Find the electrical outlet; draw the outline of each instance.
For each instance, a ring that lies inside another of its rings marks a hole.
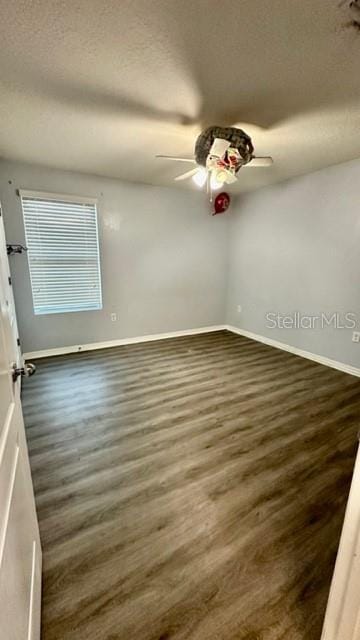
[[[111,313],[111,321],[113,322],[117,321],[117,314],[115,313]]]
[[[360,343],[360,332],[358,331],[354,331],[352,335],[352,341],[356,343]]]
[[[241,305],[237,305],[237,313],[241,313],[242,311],[242,307]]]

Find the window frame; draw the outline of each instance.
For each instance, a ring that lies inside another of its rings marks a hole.
[[[53,315],[60,315],[66,313],[76,313],[100,311],[103,309],[102,274],[101,273],[101,258],[99,233],[98,212],[98,199],[93,197],[82,196],[40,191],[36,191],[24,189],[19,189],[18,193],[20,198],[25,237],[27,245],[27,230],[24,213],[23,198],[28,198],[33,199],[66,203],[77,205],[85,204],[86,205],[94,205],[95,221],[96,245],[97,253],[97,265],[99,288],[99,296],[100,306],[88,309],[64,309],[60,310],[56,309],[43,311],[35,311],[36,307],[34,297],[34,291],[31,273],[30,258],[30,254],[27,255],[31,291],[33,308],[33,312],[35,316]]]

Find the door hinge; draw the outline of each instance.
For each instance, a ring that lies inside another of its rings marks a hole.
[[[11,287],[12,284],[12,280],[10,276],[8,278],[8,282]]]
[[[18,337],[17,340],[17,346],[19,346],[20,348],[21,344],[20,340]]]

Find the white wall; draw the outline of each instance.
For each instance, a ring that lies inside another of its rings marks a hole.
[[[126,183],[115,180],[16,163],[0,162],[0,198],[2,203],[8,242],[25,243],[20,199],[15,192],[21,188],[67,194],[98,197],[99,226],[104,310],[98,311],[35,316],[33,310],[27,259],[25,255],[10,256],[20,335],[24,352],[208,326],[222,323],[224,319],[227,267],[227,232],[228,220],[226,216],[208,216],[208,203],[201,193]],[[109,315],[113,312],[118,313],[118,322],[112,322]]]
[[[302,329],[270,329],[266,327],[266,312],[292,313],[298,310],[304,314],[355,312],[360,320],[360,160],[330,168],[258,191],[239,199],[231,217],[230,230],[230,256],[227,313],[227,322],[257,334],[342,362],[360,367],[360,345],[352,342],[352,330],[327,328],[314,330]],[[237,305],[241,305],[242,313],[237,313]]]
[[[360,346],[351,341],[352,331],[328,328],[314,330],[294,329],[270,329],[266,327],[266,312],[338,313],[355,312],[360,319],[360,242],[360,161],[353,161],[254,192],[233,200],[230,214],[212,217],[208,215],[208,205],[202,193],[131,184],[109,179],[8,162],[0,162],[0,196],[3,206],[8,241],[25,242],[20,200],[15,191],[20,188],[99,197],[99,223],[104,309],[99,311],[42,316],[34,316],[33,312],[27,259],[25,255],[10,257],[23,351],[29,351],[181,330],[227,323],[302,349],[360,368]],[[111,322],[110,312],[118,313],[118,322]],[[240,303],[243,312],[236,312]]]

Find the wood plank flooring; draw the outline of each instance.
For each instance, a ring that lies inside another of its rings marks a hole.
[[[360,386],[359,379],[226,332],[209,334],[58,357],[37,362],[38,372],[23,384],[23,403],[44,555],[43,640],[319,640],[357,446],[357,433],[360,422]]]

